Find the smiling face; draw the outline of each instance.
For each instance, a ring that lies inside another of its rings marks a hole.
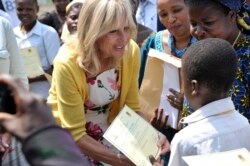
[[[31,27],[36,23],[38,8],[38,6],[34,1],[30,0],[16,0],[16,7],[17,15],[21,22],[22,26],[27,27]]]
[[[97,50],[99,56],[104,59],[107,58],[111,58],[120,59],[123,55],[130,38],[131,38],[131,32],[128,26],[129,25],[125,23],[121,23],[118,27],[112,30],[103,36],[99,38],[96,42]]]
[[[68,29],[70,33],[71,34],[77,31],[78,17],[80,12],[80,8],[72,8],[68,15],[66,17],[66,22]]]
[[[201,41],[201,39],[210,38],[220,38],[228,41],[232,43],[235,37],[234,36],[233,29],[236,25],[235,17],[236,17],[234,13],[231,10],[227,15],[224,11],[217,9],[213,6],[189,6],[189,12],[191,27],[191,34]]]
[[[189,21],[188,12],[187,8],[184,3],[183,0],[158,0],[158,5],[157,3],[158,8],[158,12],[159,18],[162,24],[175,36],[179,36],[186,35],[186,33],[189,33],[190,27]]]

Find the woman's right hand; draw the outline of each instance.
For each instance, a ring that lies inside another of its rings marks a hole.
[[[183,93],[178,92],[175,90],[171,88],[168,90],[173,94],[168,94],[167,97],[167,99],[170,104],[170,105],[179,110],[182,110],[183,109],[183,105],[184,95]]]

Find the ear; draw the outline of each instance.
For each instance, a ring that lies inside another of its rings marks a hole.
[[[199,84],[197,80],[191,80],[191,95],[193,96],[197,96],[199,93]]]
[[[237,15],[237,13],[235,11],[231,10],[230,10],[228,14],[229,17],[231,21],[236,21]]]

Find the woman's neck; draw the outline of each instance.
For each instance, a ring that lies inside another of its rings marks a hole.
[[[101,66],[100,73],[101,73],[112,68],[116,66],[114,58],[108,57],[110,58],[101,58],[100,61]]]
[[[185,36],[178,37],[174,37],[174,45],[176,49],[182,49],[187,48],[190,42],[192,36],[190,34],[186,34]]]

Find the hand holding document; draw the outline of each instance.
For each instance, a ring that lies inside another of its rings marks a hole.
[[[153,49],[149,50],[144,76],[141,87],[139,92],[142,111],[147,113],[152,111],[159,107],[164,109],[165,114],[169,116],[167,124],[173,128],[177,129],[178,125],[179,117],[179,111],[175,108],[171,106],[167,99],[167,95],[170,94],[169,89],[171,88],[176,90],[180,92],[181,86],[180,80],[180,76],[181,60],[178,58],[168,54],[157,51]]]
[[[244,148],[243,149],[231,150],[232,151],[221,152],[209,154],[201,155],[189,156],[183,157],[184,161],[190,166],[232,166],[249,166],[250,164],[250,154],[248,150]]]
[[[30,47],[26,48],[20,49],[20,53],[23,58],[24,65],[25,69],[25,71],[28,77],[36,77],[44,74],[44,72],[41,66],[40,59],[37,51],[36,48],[32,47]]]
[[[159,137],[158,132],[145,120],[127,106],[126,105],[123,109],[115,119],[105,133],[103,137],[116,147],[119,150],[133,162],[138,166],[150,166],[152,165],[149,160],[149,156],[151,155],[158,159],[160,153],[160,149],[157,144]]]

